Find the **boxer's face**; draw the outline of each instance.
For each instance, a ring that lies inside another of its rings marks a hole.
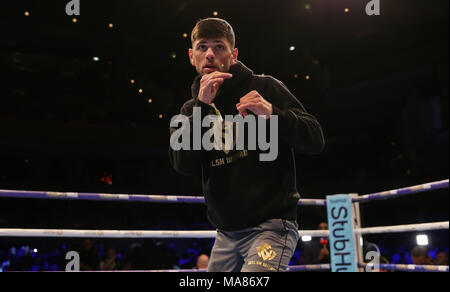
[[[229,72],[230,67],[236,64],[237,60],[238,52],[237,48],[232,49],[226,38],[208,39],[203,38],[195,41],[192,49],[189,49],[189,53],[190,61],[200,75],[209,74],[216,71],[225,72]]]

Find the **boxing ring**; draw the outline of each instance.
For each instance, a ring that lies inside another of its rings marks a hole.
[[[363,235],[374,234],[410,232],[449,229],[449,221],[417,224],[373,227],[363,228],[361,225],[359,204],[368,203],[379,200],[393,199],[399,197],[440,189],[449,188],[449,179],[440,181],[364,195],[352,194],[345,195],[351,198],[352,216],[352,226],[351,233],[355,243],[356,264],[359,272],[366,271],[374,268],[374,264],[364,263],[361,243]],[[58,229],[22,229],[0,228],[0,237],[53,237],[86,238],[162,238],[170,239],[183,238],[215,238],[217,232],[213,230],[92,230]],[[26,191],[16,190],[0,190],[0,198],[45,199],[74,200],[113,201],[132,202],[163,203],[188,203],[193,204],[204,203],[204,197],[147,195],[87,193],[63,192]],[[449,272],[449,266],[389,264],[376,264],[377,268],[395,271],[440,272]],[[310,271],[331,270],[331,264],[322,264],[320,265],[308,265],[290,266],[288,271],[292,272],[299,271]],[[327,207],[327,200],[333,196],[327,196],[327,199],[299,199],[298,206],[318,206]],[[330,230],[322,231],[318,230],[299,230],[299,239],[303,236],[320,237],[330,237]],[[202,272],[206,270],[159,270],[150,272]]]

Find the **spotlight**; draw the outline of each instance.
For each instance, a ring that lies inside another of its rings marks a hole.
[[[302,235],[301,240],[304,242],[308,242],[312,240],[312,237],[307,235],[303,236]]]
[[[417,244],[421,246],[424,246],[428,245],[429,241],[428,240],[428,236],[424,234],[420,234],[416,236],[416,240]]]

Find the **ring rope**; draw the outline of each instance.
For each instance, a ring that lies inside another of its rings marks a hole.
[[[439,181],[423,184],[397,189],[381,192],[374,193],[360,196],[352,199],[352,202],[357,203],[361,203],[371,201],[379,200],[408,195],[439,189],[448,188],[449,186],[449,179],[445,180]]]
[[[291,272],[310,271],[331,270],[331,265],[329,264],[314,264],[316,265],[310,264],[312,265],[296,265],[290,266],[287,268],[287,272]],[[201,272],[206,272],[206,269],[167,269],[163,270],[148,270],[144,272],[194,272],[192,273]]]
[[[331,270],[331,265],[329,264],[318,264],[314,265],[305,265],[289,266],[287,271],[290,272],[312,271]]]
[[[138,230],[86,230],[64,229],[0,229],[0,237],[70,237],[77,238],[81,237],[92,238],[216,238],[216,230],[203,230],[199,231],[187,230]],[[298,230],[299,236],[303,236],[307,235],[313,237],[325,237],[329,235],[329,231],[325,230]]]
[[[161,272],[165,273],[168,272],[183,273],[187,273],[185,272],[192,273],[203,272],[207,272],[207,269],[167,269],[163,270],[152,270],[142,271],[145,272]]]
[[[426,223],[418,224],[399,225],[393,226],[371,227],[367,228],[363,228],[355,229],[355,233],[364,234],[369,234],[392,233],[408,232],[419,231],[437,230],[444,229],[449,229],[449,221],[445,221],[443,222]]]
[[[62,192],[44,191],[33,191],[11,190],[0,190],[0,198],[20,198],[43,199],[81,200],[106,201],[119,201],[140,202],[163,203],[204,203],[205,201],[204,197],[200,196],[183,196],[161,195],[149,195],[127,194],[117,194],[95,193]],[[309,205],[326,206],[326,200],[320,199],[300,199],[297,205]]]
[[[111,238],[215,238],[217,232],[213,230],[203,230],[199,231],[185,230],[163,231],[165,230],[85,230],[63,229],[0,229],[0,237],[68,237]],[[376,227],[355,229],[355,233],[364,234],[393,233],[432,230],[449,229],[449,221],[441,222],[417,224],[390,226]],[[324,237],[329,236],[329,231],[325,230],[298,230],[299,236]]]
[[[0,190],[0,197],[7,198],[22,198],[45,199],[87,200],[102,201],[119,201],[142,202],[165,203],[205,203],[204,196],[183,196],[161,195],[118,194],[96,193],[62,192],[44,191],[3,190]],[[352,202],[360,203],[365,202],[378,200],[407,195],[450,187],[448,178],[447,180],[438,181],[419,185],[364,195],[358,197],[352,198]],[[320,206],[326,206],[326,200],[322,199],[300,199],[297,205]]]
[[[52,237],[95,238],[214,238],[217,232],[213,230],[209,231],[192,231],[188,230],[184,231],[152,230],[85,230],[63,229],[0,229],[0,237]]]
[[[449,272],[449,266],[420,265],[408,264],[409,265],[403,264],[380,264],[378,265],[379,269],[383,269],[397,271],[407,271],[428,272]],[[358,266],[362,268],[366,268],[368,266],[373,266],[373,265],[366,263],[359,263]]]
[[[425,265],[403,264],[378,264],[377,267],[378,269],[382,269],[394,271],[427,272],[449,272],[449,266],[435,265]],[[318,271],[322,271],[331,270],[331,264],[312,264],[310,265],[294,265],[288,267],[287,272],[295,272]],[[128,270],[124,271],[120,270],[106,271],[93,271],[96,272],[149,272],[156,273],[160,272],[167,273],[165,272],[178,273],[199,273],[206,272],[206,269],[166,269],[162,270]],[[358,268],[375,267],[373,264],[367,263],[358,263]]]
[[[394,271],[405,271],[428,272],[449,272],[449,266],[436,265],[432,265],[396,264],[378,264],[378,269],[382,269]],[[288,267],[287,272],[293,272],[316,271],[320,271],[331,270],[331,264],[313,264],[311,265],[294,265]],[[206,269],[173,269],[171,270],[167,269],[165,270],[149,270],[144,272],[206,272]],[[365,268],[369,266],[375,267],[373,264],[365,263],[358,263],[359,268]]]

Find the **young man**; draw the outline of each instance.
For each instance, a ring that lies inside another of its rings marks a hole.
[[[217,18],[209,18],[198,21],[191,34],[192,47],[189,51],[190,61],[199,74],[192,85],[192,98],[181,107],[181,114],[189,119],[190,133],[201,131],[193,126],[195,119],[202,119],[207,115],[216,115],[222,119],[226,115],[246,117],[252,115],[268,123],[277,122],[276,133],[270,133],[271,137],[275,136],[278,148],[276,159],[268,161],[262,161],[259,154],[268,149],[228,149],[215,148],[211,150],[170,149],[170,161],[175,170],[184,175],[201,176],[208,217],[210,221],[217,230],[217,235],[208,266],[208,271],[253,271],[285,271],[298,241],[297,204],[300,197],[296,187],[295,165],[293,147],[306,154],[319,154],[325,145],[321,127],[315,118],[306,112],[301,104],[281,82],[272,77],[256,75],[239,61],[233,29],[228,22]],[[171,126],[171,143],[176,139],[174,133],[179,130]],[[201,129],[202,134],[209,129]],[[199,112],[202,117],[195,117]]]

